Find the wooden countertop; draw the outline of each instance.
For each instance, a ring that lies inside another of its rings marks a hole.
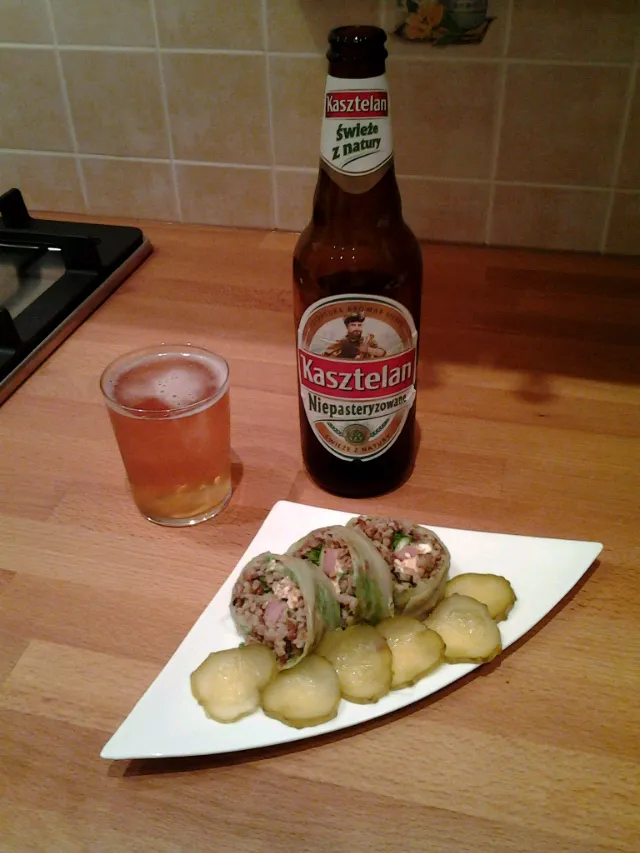
[[[2,853],[140,851],[207,853],[422,851],[504,851],[597,853],[638,850],[640,718],[639,452],[640,396],[638,389],[640,266],[631,260],[433,245],[425,247],[425,292],[418,415],[422,440],[415,472],[405,487],[382,499],[356,502],[330,497],[311,484],[300,465],[290,291],[293,235],[147,224],[156,253],[0,408],[0,849]],[[501,659],[427,702],[372,728],[301,747],[211,759],[106,763],[99,750],[167,660],[255,534],[271,505],[281,498],[351,510],[400,511],[432,524],[605,542],[603,555],[576,591],[548,619]],[[159,529],[139,517],[126,493],[123,471],[97,385],[101,368],[124,350],[161,341],[190,341],[219,350],[231,362],[236,491],[220,518],[190,530]]]

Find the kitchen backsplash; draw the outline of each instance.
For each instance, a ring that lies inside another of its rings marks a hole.
[[[376,23],[392,31],[399,10],[393,0],[0,0],[0,187],[20,186],[32,208],[298,231],[308,221],[317,170],[327,30],[340,23]],[[397,166],[407,219],[420,237],[442,240],[640,254],[640,4],[633,0],[489,0],[489,14],[495,17],[482,44],[435,47],[390,37],[388,62]]]

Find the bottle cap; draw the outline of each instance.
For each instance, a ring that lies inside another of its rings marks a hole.
[[[386,33],[383,29],[373,26],[362,26],[352,25],[338,27],[331,30],[329,34],[330,47],[327,53],[327,57],[331,62],[361,60],[365,58],[385,59],[388,55],[384,45],[387,39]]]

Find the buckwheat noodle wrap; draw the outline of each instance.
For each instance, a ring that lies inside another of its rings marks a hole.
[[[274,651],[280,669],[290,668],[313,651],[327,632],[340,626],[340,610],[329,579],[310,562],[287,555],[278,555],[267,552],[252,559],[243,569],[233,588],[231,606],[231,614],[237,628],[247,642],[262,643]]]
[[[445,545],[434,532],[427,528],[406,520],[374,516],[362,515],[349,520],[348,527],[365,535],[383,558],[393,577],[393,596],[396,612],[422,621],[443,597],[450,564],[450,555]]]
[[[378,551],[361,531],[337,525],[314,530],[291,546],[287,553],[315,564],[329,581],[340,607],[340,624],[343,628],[362,621],[374,624],[394,614],[393,583],[388,566]]]

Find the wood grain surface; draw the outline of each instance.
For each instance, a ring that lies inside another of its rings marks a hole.
[[[149,224],[144,229],[156,247],[154,255],[0,408],[0,853],[134,853],[273,853],[510,851],[592,853],[640,850],[640,557],[638,542],[640,396],[639,265],[622,259],[426,245],[418,417],[421,439],[415,470],[407,485],[383,498],[357,502],[331,497],[313,486],[303,471],[299,452],[291,293],[293,235]],[[288,499],[353,511],[400,512],[432,524],[542,536],[601,540],[605,551],[580,585],[546,621],[495,662],[416,707],[341,736],[252,754],[170,761],[104,762],[98,751],[165,663],[243,552],[275,500]],[[190,341],[219,351],[231,362],[235,493],[221,517],[192,529],[170,531],[147,523],[134,510],[97,382],[103,366],[125,350],[162,341]]]

